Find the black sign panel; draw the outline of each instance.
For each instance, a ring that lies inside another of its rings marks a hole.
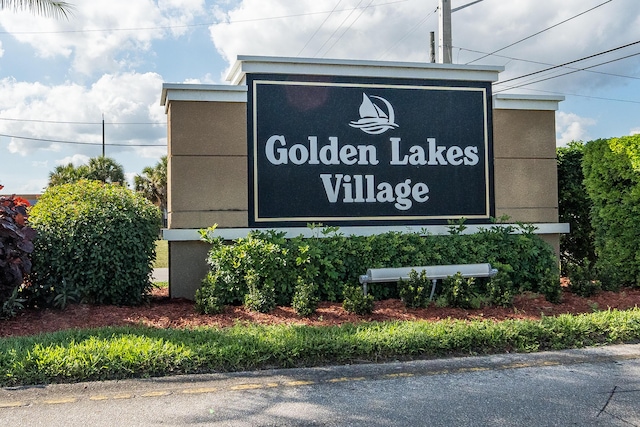
[[[250,226],[259,227],[304,225],[310,222],[341,225],[441,223],[463,217],[472,222],[484,222],[493,215],[492,179],[491,84],[487,82],[376,79],[248,74],[249,216]]]

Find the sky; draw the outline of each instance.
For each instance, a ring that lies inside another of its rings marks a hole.
[[[37,16],[25,11],[0,10],[0,184],[5,186],[3,193],[42,193],[55,166],[71,163],[77,166],[102,153],[104,123],[105,154],[122,165],[129,180],[148,166],[154,166],[167,151],[167,118],[160,100],[163,83],[228,84],[226,77],[238,55],[251,55],[429,63],[429,35],[433,30],[438,38],[438,0],[94,0],[90,1],[68,0],[75,8],[68,20]],[[493,87],[494,93],[565,96],[556,113],[557,145],[640,133],[640,2],[636,0],[484,0],[452,13],[453,64],[496,65],[506,67]],[[473,0],[451,0],[454,9]]]

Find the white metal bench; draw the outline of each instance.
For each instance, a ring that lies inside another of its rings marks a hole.
[[[367,292],[367,285],[370,283],[379,283],[392,282],[396,283],[401,280],[408,280],[412,270],[414,270],[419,274],[424,271],[428,279],[432,281],[432,287],[430,296],[430,300],[432,300],[436,287],[437,280],[444,279],[459,273],[466,278],[492,277],[498,273],[498,270],[491,267],[490,263],[480,263],[478,264],[468,264],[448,265],[390,268],[368,269],[366,275],[359,276],[359,280],[363,287],[363,291],[366,296]]]

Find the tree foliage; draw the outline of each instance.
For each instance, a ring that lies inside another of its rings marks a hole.
[[[136,175],[134,178],[134,185],[135,191],[139,192],[147,199],[157,206],[159,206],[164,212],[167,207],[167,156],[163,156],[159,162],[154,167],[145,167],[143,170],[141,175]]]
[[[600,139],[590,142],[585,146],[583,165],[586,189],[593,204],[591,219],[595,237],[596,269],[604,287],[611,285],[631,285],[640,286],[640,214],[640,134],[618,138]]]
[[[0,10],[5,9],[11,9],[15,11],[26,10],[38,15],[64,18],[68,18],[72,14],[74,7],[72,4],[64,1],[44,0],[0,0]]]
[[[593,205],[585,187],[582,166],[584,146],[581,142],[572,142],[567,146],[557,148],[558,185],[559,205],[559,222],[570,224],[570,233],[561,235],[560,240],[560,254],[563,273],[567,273],[567,267],[574,264],[581,265],[586,261],[591,264],[595,263],[594,233],[591,225],[590,214]]]
[[[107,183],[126,185],[124,171],[123,167],[112,158],[99,156],[90,159],[88,164],[76,167],[71,163],[65,165],[57,166],[49,176],[49,186],[59,185],[73,183],[83,180],[95,180]]]

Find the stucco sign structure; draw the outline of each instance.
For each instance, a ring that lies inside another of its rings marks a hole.
[[[255,74],[247,73],[248,91],[249,225],[254,226],[294,225],[315,222],[345,225],[387,223],[403,224],[422,223],[439,223],[462,217],[472,221],[486,221],[494,215],[492,147],[491,82],[350,78]]]
[[[193,298],[208,270],[206,260],[210,246],[201,240],[199,230],[217,224],[215,234],[228,241],[245,236],[255,228],[275,229],[290,237],[317,237],[317,230],[306,227],[310,222],[339,225],[342,234],[363,236],[393,231],[434,235],[450,233],[446,220],[467,217],[465,233],[474,233],[491,225],[490,217],[510,216],[512,222],[528,222],[559,253],[559,235],[568,232],[568,225],[558,223],[557,171],[555,135],[555,112],[562,97],[491,93],[491,83],[496,82],[503,67],[490,66],[299,58],[240,56],[230,71],[227,85],[164,83],[161,98],[168,118],[168,227],[162,234],[169,242],[169,288],[171,297]]]

